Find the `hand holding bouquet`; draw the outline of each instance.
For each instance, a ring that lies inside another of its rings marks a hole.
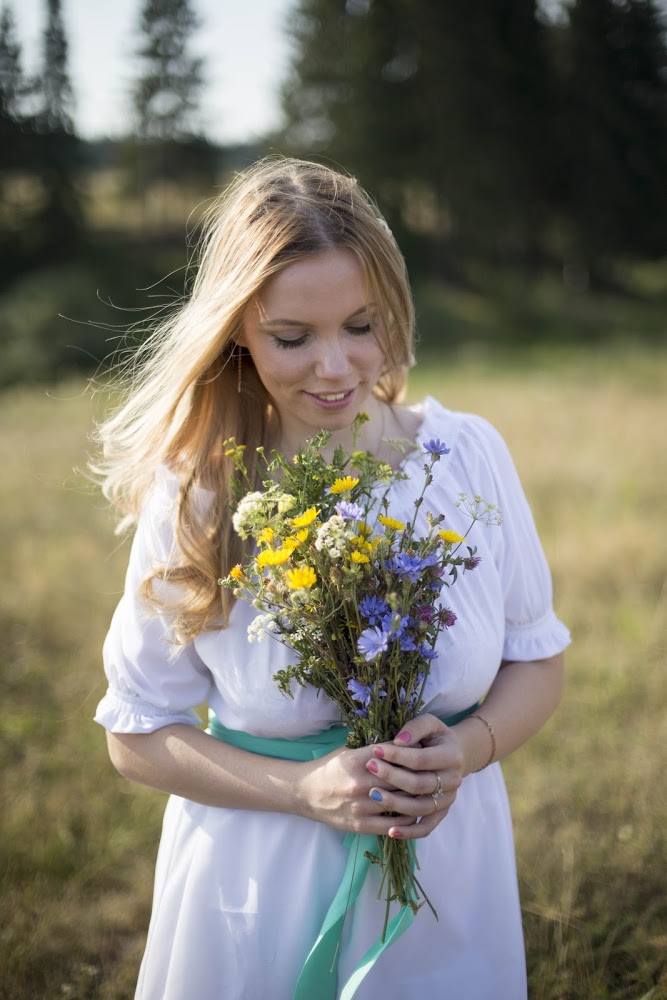
[[[239,535],[255,545],[245,565],[238,564],[221,583],[262,611],[249,627],[249,641],[263,641],[268,633],[294,650],[294,663],[273,677],[282,692],[292,696],[292,684],[311,685],[325,693],[340,709],[341,722],[349,731],[347,746],[359,747],[393,739],[403,726],[423,709],[426,683],[439,631],[453,626],[457,616],[441,602],[442,588],[452,586],[462,571],[475,569],[480,560],[464,536],[443,527],[443,513],[426,513],[427,533],[417,534],[416,517],[432,479],[432,469],[450,450],[437,439],[424,442],[424,479],[409,522],[392,517],[390,495],[392,483],[408,477],[365,451],[346,452],[339,445],[328,462],[321,454],[331,435],[322,431],[290,460],[276,450],[265,460],[267,476],[261,491],[250,489],[244,458],[244,447],[231,440],[224,444],[235,465],[237,503],[232,522]],[[382,866],[382,889],[388,906],[392,899],[415,910],[427,900],[414,875],[414,845],[380,837],[377,854],[370,858]],[[474,521],[489,523],[500,520],[498,509],[475,496],[471,502],[463,495],[458,500]],[[359,413],[353,427],[355,437],[367,416]]]

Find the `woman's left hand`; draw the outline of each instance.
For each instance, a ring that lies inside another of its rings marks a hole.
[[[400,839],[414,839],[426,837],[443,820],[454,802],[463,778],[464,755],[455,732],[433,715],[425,714],[410,721],[391,743],[379,744],[373,747],[373,755],[365,767],[383,783],[372,789],[369,796],[377,801],[383,812],[400,814],[396,826],[389,831],[390,836]],[[406,824],[405,819],[413,816],[412,822]]]

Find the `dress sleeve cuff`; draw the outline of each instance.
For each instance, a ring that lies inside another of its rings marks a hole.
[[[561,652],[572,642],[569,630],[556,616],[554,611],[550,610],[538,621],[525,624],[517,624],[507,623],[503,651],[503,659],[511,661],[530,661],[548,658]]]
[[[94,719],[110,732],[131,734],[136,733],[150,733],[171,724],[178,723],[195,726],[202,722],[195,709],[185,709],[178,711],[168,708],[160,708],[134,697],[130,694],[109,688],[99,704]]]

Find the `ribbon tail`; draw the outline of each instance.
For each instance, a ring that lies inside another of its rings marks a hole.
[[[320,1000],[336,1000],[337,988],[337,952],[345,915],[357,898],[371,863],[363,852],[377,848],[377,838],[369,835],[347,835],[344,842],[349,849],[347,865],[335,897],[327,913],[317,939],[306,960],[296,985],[292,1000],[311,1000],[315,996]]]
[[[357,967],[346,983],[340,995],[340,1000],[351,1000],[360,984],[382,953],[404,933],[413,922],[416,913],[406,904],[392,919],[388,924],[384,942],[379,938],[362,958]]]

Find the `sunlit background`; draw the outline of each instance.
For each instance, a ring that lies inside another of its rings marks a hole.
[[[0,758],[1,818],[0,997],[10,1000],[131,1000],[145,937],[163,795],[130,785],[113,772],[92,715],[103,688],[100,647],[121,588],[129,549],[113,535],[112,517],[85,472],[91,427],[113,400],[108,374],[159,317],[188,295],[188,248],[203,208],[237,170],[269,153],[321,158],[353,172],[376,197],[407,258],[415,294],[420,342],[408,398],[431,394],[453,408],[481,413],[501,429],[515,458],[553,570],[556,609],[574,634],[563,706],[541,733],[504,765],[515,819],[531,1000],[665,1000],[667,996],[667,797],[664,770],[667,739],[667,351],[667,48],[664,4],[648,0],[122,0],[0,0],[0,635]]]

